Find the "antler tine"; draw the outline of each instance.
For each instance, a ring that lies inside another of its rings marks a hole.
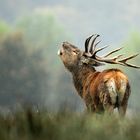
[[[120,55],[119,55],[113,58],[115,61],[123,56],[122,54]]]
[[[116,52],[121,51],[119,50],[123,49],[123,47],[116,49],[110,52],[106,55],[103,57],[105,58]]]
[[[85,44],[85,53],[88,53],[88,45],[90,40],[94,35],[95,34],[92,35],[86,39]]]
[[[129,57],[123,59],[118,62],[120,62],[124,64],[126,66],[132,67],[135,68],[140,68],[140,66],[137,66],[132,64],[128,64],[127,61],[134,58],[140,54],[136,54],[134,55],[133,55]]]
[[[119,61],[119,62],[126,63],[126,61],[127,61],[134,58],[140,54],[136,54],[131,56],[130,56]]]
[[[125,66],[136,68],[140,69],[140,66],[138,66],[131,64],[125,63]]]
[[[93,47],[91,47],[89,52],[92,54],[93,52]],[[96,47],[101,41],[102,40],[98,41],[94,46],[95,46],[96,49]]]
[[[108,46],[109,45],[105,46],[101,48],[97,49],[99,50],[94,51],[93,56],[92,54],[92,58],[94,58],[98,52],[103,50],[107,48]]]
[[[93,54],[96,48],[97,44],[101,43],[100,42],[100,41],[95,44],[94,44],[96,39],[101,35],[95,34],[95,38],[94,36],[93,40],[91,44],[90,51],[88,51],[92,54]],[[94,50],[93,51],[93,49],[94,49]]]

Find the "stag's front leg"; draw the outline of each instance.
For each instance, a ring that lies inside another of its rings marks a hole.
[[[94,113],[95,112],[95,108],[93,100],[89,94],[87,94],[84,98],[85,103],[87,108],[88,113]]]
[[[96,111],[94,104],[90,103],[92,104],[85,105],[87,106],[87,109],[88,113],[95,113]]]

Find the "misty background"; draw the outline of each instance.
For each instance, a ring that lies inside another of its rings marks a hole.
[[[101,35],[102,43],[98,46],[109,45],[111,46],[109,48],[100,54],[101,55],[114,48],[121,47],[126,47],[120,52],[126,56],[140,52],[140,0],[120,0],[116,1],[110,0],[86,0],[88,1],[80,0],[26,0],[0,0],[0,109],[11,108],[16,108],[21,105],[38,106],[44,107],[48,110],[55,111],[67,108],[73,111],[83,111],[85,107],[83,102],[77,94],[72,83],[72,79],[71,76],[64,67],[60,59],[57,55],[57,52],[63,41],[68,41],[74,44],[84,50],[84,40],[90,35],[96,33]],[[116,67],[121,69],[128,75],[132,89],[132,93],[129,102],[129,108],[140,111],[140,105],[139,101],[140,95],[139,89],[140,83],[140,70],[118,66],[107,65],[104,67],[97,68],[97,70],[102,70],[111,67]],[[140,65],[140,56],[130,62],[135,64]]]

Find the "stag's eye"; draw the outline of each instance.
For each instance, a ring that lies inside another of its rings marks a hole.
[[[72,52],[76,55],[79,53],[75,50],[72,50]]]

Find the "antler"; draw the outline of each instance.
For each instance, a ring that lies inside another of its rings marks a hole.
[[[86,52],[85,56],[86,55],[92,59],[94,59],[101,62],[106,63],[113,64],[117,64],[130,67],[136,68],[140,68],[140,66],[138,66],[131,64],[127,63],[127,61],[134,58],[140,54],[137,54],[124,58],[120,60],[119,59],[124,55],[119,55],[113,58],[106,58],[109,56],[121,50],[122,48],[123,47],[119,48],[118,48],[110,52],[103,57],[100,57],[96,55],[99,51],[101,51],[106,48],[109,46],[106,46],[98,49],[96,49],[96,46],[101,42],[99,41],[96,43],[95,44],[96,39],[100,36],[96,34],[94,35],[92,35],[88,38],[87,39],[85,43],[85,54]],[[92,38],[93,38],[92,43],[91,41],[90,49],[88,49],[89,47],[89,43]]]
[[[85,53],[88,53],[89,42],[90,40],[94,35],[92,35],[86,39],[85,44]]]

